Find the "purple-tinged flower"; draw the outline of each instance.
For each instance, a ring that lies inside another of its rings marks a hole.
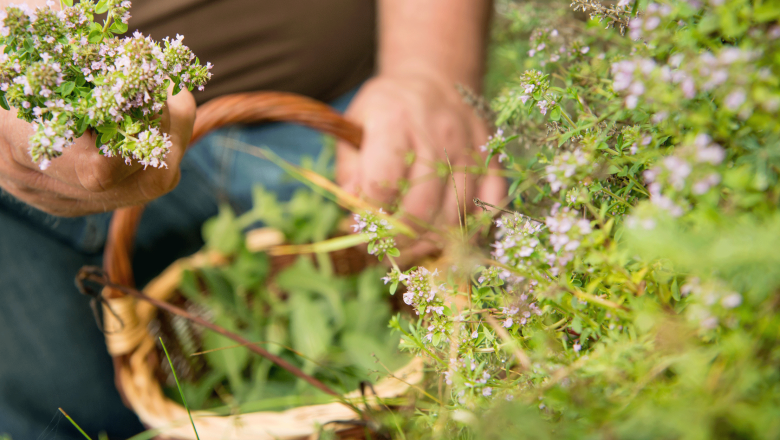
[[[712,173],[704,178],[694,183],[692,187],[692,192],[697,195],[701,195],[706,193],[711,188],[719,183],[721,179],[720,175],[716,173]]]
[[[726,296],[721,300],[721,304],[724,308],[728,309],[732,309],[738,306],[742,303],[742,296],[738,293],[733,293]]]
[[[743,89],[737,89],[729,94],[724,101],[725,106],[730,110],[734,111],[738,110],[741,105],[746,101],[746,95]]]

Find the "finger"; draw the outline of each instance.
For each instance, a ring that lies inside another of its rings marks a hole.
[[[382,118],[369,119],[364,124],[364,138],[359,155],[359,166],[354,177],[347,183],[347,187],[354,187],[369,200],[381,204],[391,204],[397,196],[399,182],[405,175],[405,152],[409,150],[410,141],[403,127],[403,115],[387,115]]]
[[[350,144],[343,141],[338,141],[336,145],[336,182],[340,185],[347,191],[354,194],[356,189],[355,186],[358,182],[359,167],[360,161],[360,151]]]
[[[127,167],[121,158],[107,158],[101,155],[99,151],[95,146],[95,136],[89,132],[77,139],[73,145],[64,149],[62,156],[52,161],[50,166],[45,170],[41,170],[39,164],[34,162],[29,153],[29,138],[34,132],[33,125],[21,120],[8,118],[8,124],[4,127],[6,139],[10,146],[13,159],[18,165],[44,174],[67,185],[89,189],[93,191],[101,191],[113,186],[130,175],[137,171],[138,167]]]
[[[401,255],[397,259],[397,263],[402,267],[409,267],[419,263],[423,258],[440,254],[442,250],[441,241],[441,237],[436,234],[426,234],[413,241],[399,242],[399,247],[401,251]]]
[[[501,203],[507,197],[507,182],[504,177],[497,175],[488,175],[483,177],[477,191],[477,197],[485,202],[496,205]]]
[[[162,131],[170,135],[174,147],[181,147],[177,153],[171,158],[166,157],[166,164],[178,166],[185,150],[189,145],[192,136],[196,115],[196,104],[193,94],[186,90],[182,91],[175,96],[172,95],[172,85],[168,91],[168,98],[161,118],[161,127]]]
[[[441,208],[445,188],[446,180],[436,175],[435,165],[440,159],[437,155],[429,140],[418,134],[413,138],[416,157],[408,172],[408,179],[412,184],[403,198],[402,205],[405,212],[425,222],[433,223]],[[429,178],[433,174],[435,178]]]
[[[34,187],[18,187],[9,191],[12,195],[41,210],[50,214],[66,217],[77,216],[110,211],[121,207],[142,204],[161,196],[175,188],[180,178],[180,171],[177,167],[170,169],[156,169],[150,168],[138,172],[115,187],[102,192],[94,192],[67,186],[47,176],[41,185]]]

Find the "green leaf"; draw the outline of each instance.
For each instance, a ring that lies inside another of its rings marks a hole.
[[[101,141],[104,145],[110,141],[116,137],[117,133],[116,129],[112,130],[108,130],[103,132],[101,137]]]
[[[494,156],[494,152],[492,150],[487,156],[485,162],[485,167],[488,167],[490,163],[490,162]]]
[[[322,312],[323,305],[321,301],[313,300],[310,294],[300,291],[291,291],[289,299],[291,314],[291,340],[294,349],[314,361],[322,360],[331,345],[333,337],[332,327],[328,325],[327,318]],[[306,361],[304,369],[311,373],[317,366],[311,362]]]
[[[522,180],[518,179],[511,184],[507,193],[511,195],[514,194],[521,181]]]
[[[89,42],[95,44],[100,43],[103,39],[104,35],[103,34],[100,30],[93,30],[88,34],[88,38],[87,36]]]
[[[399,338],[391,338],[387,341],[381,341],[362,333],[346,333],[342,338],[342,341],[345,351],[351,362],[357,367],[359,376],[365,378],[369,377],[369,372],[378,369],[374,355],[388,368],[393,370],[401,366],[407,360],[404,356],[399,356],[394,348],[397,344]]]
[[[85,114],[85,116],[81,118],[77,124],[77,128],[80,133],[84,133],[86,131],[89,126],[89,119]]]
[[[332,316],[335,326],[339,328],[343,325],[345,319],[341,294],[345,287],[342,281],[332,277],[326,276],[316,269],[309,258],[299,258],[296,263],[278,274],[276,282],[282,289],[292,291],[303,291],[317,294],[326,300],[328,306],[331,312],[326,315],[330,318]],[[323,312],[327,313],[327,309]]]
[[[553,121],[559,121],[561,117],[561,110],[560,106],[556,106],[551,110],[550,115],[550,119]]]
[[[117,34],[124,34],[128,29],[128,25],[125,23],[117,21],[115,21],[109,28],[109,30]]]
[[[73,6],[73,0],[62,0],[62,1],[66,6],[71,7]]]
[[[202,229],[203,237],[207,247],[218,251],[224,254],[231,254],[237,251],[243,242],[242,231],[236,221],[236,218],[231,208],[226,205],[220,205],[218,216],[210,219],[205,222]]]
[[[206,331],[203,335],[203,345],[204,351],[215,350],[205,354],[206,361],[214,370],[219,371],[226,375],[230,384],[231,390],[234,394],[238,394],[244,386],[244,381],[242,377],[242,371],[248,363],[249,359],[249,351],[243,347],[233,347],[237,344],[233,340],[214,332]],[[214,319],[214,323],[230,331],[237,332],[237,328],[235,322],[228,316],[217,314]]]
[[[582,321],[579,317],[575,317],[570,326],[573,331],[579,334],[583,333],[582,332]]]
[[[72,93],[76,86],[75,82],[71,81],[69,81],[64,83],[59,87],[60,93],[61,95],[66,96],[70,95]]]
[[[107,12],[109,8],[108,4],[108,0],[100,0],[95,7],[95,13],[100,14]]]
[[[400,251],[396,248],[392,248],[387,251],[387,255],[394,257],[399,257],[400,255]]]
[[[10,110],[10,106],[9,105],[6,98],[5,93],[1,93],[3,94],[0,94],[0,107],[1,107],[6,110]]]

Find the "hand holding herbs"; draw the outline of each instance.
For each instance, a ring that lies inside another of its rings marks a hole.
[[[86,1],[57,10],[53,2],[34,10],[26,5],[8,7],[2,14],[0,42],[6,46],[0,57],[0,104],[6,109],[15,108],[18,120],[13,119],[13,114],[2,112],[4,127],[0,150],[5,160],[0,165],[0,185],[16,197],[47,212],[62,215],[79,215],[147,201],[166,193],[178,180],[178,164],[183,148],[188,142],[194,120],[194,102],[190,93],[178,94],[183,90],[201,89],[210,76],[210,63],[203,67],[188,48],[181,43],[182,37],[165,39],[162,46],[137,32],[132,37],[118,38],[113,34],[127,31],[129,1],[102,0],[98,3]],[[102,24],[94,23],[94,13],[107,15]],[[149,166],[160,169],[143,173],[136,172]],[[175,97],[170,100],[169,89]]]

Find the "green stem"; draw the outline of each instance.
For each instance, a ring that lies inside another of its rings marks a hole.
[[[559,106],[561,109],[561,114],[571,126],[574,130],[575,129],[577,128],[575,123],[573,121],[567,114],[563,109],[563,108]]]
[[[596,120],[581,127],[576,129],[574,135],[578,132],[586,130],[600,123],[609,117],[618,112],[614,111],[601,116]],[[560,138],[564,134],[559,134],[554,136],[553,136],[546,139],[547,141],[551,141]],[[564,114],[562,110],[562,115]]]
[[[626,200],[619,196],[613,193],[609,190],[603,187],[602,186],[601,190],[612,197],[625,205],[630,208],[633,208],[633,205],[629,204]]]
[[[598,211],[591,203],[587,202],[583,204],[588,210],[596,219],[599,223],[600,227],[603,229],[605,225],[603,219]]]
[[[649,197],[650,197],[649,191],[639,182],[636,179],[631,176],[627,174],[627,176],[632,183],[644,194]]]
[[[102,32],[105,33],[111,23],[113,16],[112,11],[109,11],[103,26]]]
[[[398,273],[402,273],[393,256],[387,255],[388,259],[393,267]]]
[[[411,341],[415,342],[416,345],[433,359],[443,365],[445,365],[445,362],[428,349],[425,347],[423,343],[419,341],[410,334],[404,330],[400,329],[401,333],[405,336]]]

